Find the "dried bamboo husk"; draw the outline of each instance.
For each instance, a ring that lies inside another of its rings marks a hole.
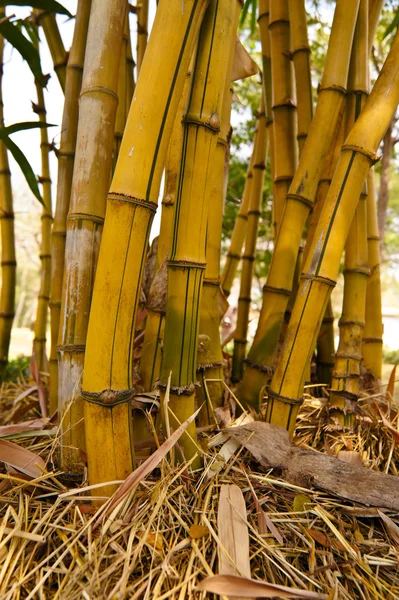
[[[0,140],[0,219],[1,241],[1,281],[0,304],[0,380],[2,380],[4,370],[8,362],[8,356],[15,309],[16,263],[15,242],[14,223],[13,200],[11,182],[11,176],[6,146]],[[4,126],[2,91],[3,65],[4,37],[0,36],[0,125]],[[0,8],[0,18],[4,17],[4,8]]]
[[[168,263],[168,290],[161,381],[161,397],[166,415],[170,412],[170,424],[174,429],[194,412],[196,380],[197,352],[202,284],[206,265],[206,237],[212,178],[207,177],[214,165],[226,79],[230,80],[231,64],[235,46],[239,12],[236,0],[224,0],[219,2],[213,1],[209,4],[201,29],[189,100],[183,122],[183,147],[175,211],[173,242]],[[191,460],[198,452],[194,422],[179,441],[184,458]],[[171,372],[170,400],[165,404],[166,383]],[[198,455],[192,466],[200,465],[200,459]]]
[[[302,401],[303,381],[307,365],[314,348],[327,302],[337,277],[341,256],[360,195],[370,167],[377,159],[376,152],[399,101],[399,35],[396,35],[393,45],[363,110],[342,147],[340,157],[305,267],[287,333],[285,346],[278,362],[269,392],[268,417],[272,422],[293,431],[298,406]]]
[[[88,454],[89,476],[92,483],[126,476],[133,468],[133,445],[130,415],[133,384],[132,358],[136,317],[139,301],[143,266],[153,216],[156,206],[162,174],[172,128],[199,28],[206,6],[206,0],[185,0],[183,12],[180,6],[161,3],[158,7],[136,88],[108,198],[107,214],[102,240],[91,309],[83,383],[85,401],[85,425],[91,432]],[[165,47],[168,51],[165,61]],[[104,426],[98,427],[99,420]]]
[[[58,153],[58,174],[56,200],[53,225],[51,235],[51,249],[52,255],[50,299],[51,327],[50,374],[49,396],[51,415],[58,409],[58,367],[57,350],[61,305],[62,287],[64,271],[66,231],[66,221],[69,208],[75,152],[78,121],[78,101],[81,89],[84,59],[88,26],[90,13],[91,0],[79,0],[77,10],[73,40],[69,55],[67,67],[64,106],[60,142]]]
[[[349,59],[358,8],[358,0],[351,2],[338,0],[336,7],[326,60],[326,65],[319,93],[319,100],[303,151],[288,194],[282,223],[277,238],[266,284],[264,288],[261,312],[253,344],[249,352],[243,380],[237,389],[237,395],[242,403],[258,407],[262,391],[269,381],[273,372],[275,356],[285,311],[291,294],[294,270],[305,224],[317,192],[318,183],[322,173],[324,160],[336,132],[336,124],[342,113],[349,66]]]
[[[117,93],[119,62],[127,5],[125,0],[106,5],[99,0],[93,0],[88,30],[84,70],[79,105],[79,117],[76,142],[76,151],[67,226],[65,253],[65,265],[58,344],[59,362],[59,389],[58,402],[60,419],[62,426],[61,464],[66,471],[77,472],[83,468],[81,454],[85,449],[85,429],[81,391],[81,383],[92,292],[105,212],[106,198],[111,177],[113,136],[118,98]],[[104,32],[99,44],[98,33],[99,27]],[[86,430],[90,436],[90,427]]]

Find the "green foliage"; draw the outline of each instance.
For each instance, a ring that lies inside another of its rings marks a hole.
[[[40,203],[44,206],[44,203],[40,193],[36,177],[28,161],[23,153],[17,145],[10,139],[9,135],[19,131],[37,128],[50,127],[54,125],[41,122],[36,121],[32,122],[23,122],[14,124],[7,127],[0,128],[0,139],[11,153],[20,167],[31,190]]]
[[[391,364],[396,365],[394,364],[399,364],[399,350],[392,350],[388,349],[390,350],[383,350],[383,362],[386,364]]]
[[[19,23],[6,20],[0,24],[0,33],[21,55],[24,60],[26,60],[36,80],[42,87],[46,86],[48,78],[42,74],[41,63],[39,53],[32,42],[25,37],[21,31]]]
[[[3,377],[3,381],[10,381],[17,382],[21,376],[25,377],[29,377],[30,367],[30,357],[21,355],[16,358],[16,359],[9,361],[5,369]]]
[[[67,16],[72,17],[71,13],[63,6],[58,2],[54,0],[32,0],[28,1],[22,0],[15,0],[11,1],[5,0],[0,0],[0,6],[6,7],[7,6],[27,6],[43,10],[50,12],[62,14]]]

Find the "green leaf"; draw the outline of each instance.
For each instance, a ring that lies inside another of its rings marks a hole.
[[[69,17],[72,17],[72,14],[62,5],[58,2],[54,0],[32,0],[28,1],[24,0],[0,0],[0,6],[28,6],[30,7],[44,10],[48,12],[63,14]]]
[[[252,35],[255,31],[256,26],[257,4],[257,0],[245,0],[244,5],[241,12],[240,25],[242,27],[249,11],[251,15],[251,20],[250,27]],[[248,10],[251,8],[251,11]]]
[[[39,189],[37,180],[35,175],[27,159],[23,153],[17,145],[6,135],[2,135],[1,139],[7,148],[9,150],[20,167],[31,190],[40,203],[44,206],[44,202],[41,196]]]
[[[383,38],[381,39],[384,39],[389,36],[389,34],[393,32],[395,28],[399,25],[399,10],[398,10],[395,15],[393,19],[389,25],[386,29],[383,35]]]
[[[38,83],[43,87],[45,87],[47,83],[47,78],[42,74],[39,52],[34,46],[22,33],[18,28],[18,27],[9,21],[6,21],[0,24],[0,33],[21,55],[27,62]]]
[[[51,127],[55,126],[55,125],[42,122],[38,121],[32,121],[34,122],[27,121],[29,122],[24,122],[16,123],[6,127],[0,128],[0,139],[4,140],[4,138],[14,133],[25,130],[37,128]]]

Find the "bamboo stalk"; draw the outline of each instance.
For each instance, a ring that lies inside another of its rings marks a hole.
[[[64,471],[71,472],[82,470],[82,460],[79,451],[85,449],[85,429],[83,419],[83,403],[80,391],[92,291],[105,213],[106,198],[111,177],[113,136],[118,98],[116,93],[118,82],[119,58],[121,54],[123,29],[127,7],[126,0],[119,0],[105,3],[100,0],[92,0],[80,101],[75,162],[67,224],[65,255],[65,265],[58,344],[59,362],[59,412],[61,420],[61,464]],[[104,32],[99,41],[99,29]]]
[[[134,466],[132,434],[130,416],[133,388],[131,359],[144,259],[172,128],[192,53],[203,15],[207,4],[207,0],[185,0],[183,12],[180,4],[161,2],[158,7],[142,67],[142,75],[137,83],[108,199],[107,214],[102,241],[91,308],[83,384],[85,404],[85,425],[90,434],[87,447],[90,482],[94,483],[125,478]]]
[[[365,316],[366,287],[369,274],[367,248],[367,189],[365,186],[362,191],[348,235],[345,254],[343,307],[341,317],[339,321],[340,339],[336,355],[330,394],[331,415],[343,426],[352,426],[357,400],[361,391],[360,366],[362,355],[362,342]],[[366,101],[368,89],[368,0],[361,0],[353,45],[348,82],[347,111],[345,129],[348,134],[359,115]]]
[[[127,10],[124,28],[121,53],[118,75],[118,84],[117,88],[118,102],[116,114],[114,133],[114,142],[112,160],[113,166],[112,171],[114,171],[118,156],[125,126],[127,118],[127,112],[131,106],[127,106],[127,86],[132,84],[128,84],[127,77],[128,77],[127,70],[129,35],[128,26],[129,28],[129,14]]]
[[[272,98],[274,148],[274,188],[273,192],[274,228],[277,235],[279,229],[284,209],[287,194],[297,166],[298,156],[296,140],[297,132],[297,113],[293,67],[290,56],[291,47],[290,36],[290,18],[288,0],[270,0],[269,30],[270,36],[271,58]]]
[[[58,27],[55,14],[40,10],[36,11],[38,24],[41,26],[44,32],[51,55],[53,60],[54,68],[62,90],[65,93],[67,67],[68,59],[68,54],[65,49]]]
[[[345,97],[350,53],[358,9],[359,0],[337,0],[336,8],[327,53],[325,69],[319,92],[319,99],[304,148],[287,197],[283,218],[277,238],[266,284],[264,288],[262,306],[256,334],[248,356],[248,360],[243,380],[237,389],[237,393],[241,402],[258,407],[262,392],[270,379],[273,372],[275,356],[284,316],[291,293],[295,265],[304,227],[315,198],[326,155],[336,132],[336,124],[342,113]]]
[[[15,244],[13,203],[11,180],[7,150],[4,144],[0,140],[0,220],[1,242],[1,277],[0,306],[0,382],[3,377],[4,370],[8,362],[8,357],[15,306],[16,263]],[[0,126],[4,126],[2,91],[4,38],[0,35]],[[0,18],[4,17],[4,8],[0,8]]]
[[[130,108],[134,92],[135,87],[134,72],[135,66],[135,62],[133,58],[132,50],[131,35],[129,15],[129,11],[128,10],[127,25],[128,42],[127,46],[126,67],[127,72],[126,75],[126,115],[128,115]]]
[[[136,56],[137,76],[138,78],[140,72],[145,51],[146,51],[148,36],[148,18],[149,0],[137,0],[136,15],[137,13],[137,51]]]
[[[234,339],[234,347],[232,369],[232,381],[239,381],[242,377],[245,355],[251,298],[252,281],[254,268],[258,227],[262,203],[268,144],[266,127],[265,102],[263,95],[259,115],[259,127],[254,157],[252,186],[250,202],[247,214],[247,230],[244,253],[242,257],[242,266],[240,292],[238,303],[237,321]]]
[[[36,312],[34,331],[33,352],[37,362],[38,371],[46,370],[47,359],[46,354],[46,336],[50,296],[51,278],[51,238],[52,214],[51,179],[50,175],[49,158],[50,145],[48,141],[48,133],[46,127],[40,129],[40,136],[41,162],[42,170],[39,181],[42,185],[42,190],[43,206],[41,218],[41,250],[40,254],[41,268],[41,280]],[[37,103],[32,109],[38,114],[40,122],[46,123],[46,111],[43,88],[36,82]],[[37,49],[39,49],[39,42],[36,43]]]
[[[279,359],[269,392],[268,415],[270,422],[285,427],[292,433],[298,408],[302,401],[303,383],[306,366],[314,348],[327,302],[337,277],[341,257],[358,201],[371,165],[378,159],[376,153],[383,136],[391,120],[399,102],[399,34],[396,34],[393,44],[383,67],[363,110],[342,147],[340,157],[305,267],[288,329],[283,352]]]
[[[296,85],[298,124],[298,132],[297,136],[299,149],[299,155],[302,152],[313,116],[313,106],[312,87],[310,63],[310,55],[311,53],[308,40],[305,4],[304,0],[288,0],[290,19],[292,25],[290,28],[292,44],[292,50],[291,55],[293,59]]]
[[[172,248],[168,265],[168,288],[164,343],[164,351],[160,389],[163,403],[167,379],[171,372],[171,383],[167,409],[171,409],[170,423],[174,429],[189,416],[194,413],[196,380],[197,348],[199,329],[199,313],[203,278],[206,265],[206,238],[210,195],[213,183],[211,172],[215,161],[217,141],[220,128],[221,111],[226,78],[230,79],[231,59],[234,49],[239,15],[236,0],[211,0],[201,28],[189,102],[183,122],[183,148],[175,210],[175,222]],[[198,451],[194,421],[179,441],[184,459],[191,459]],[[199,466],[201,457],[197,457],[192,466]]]
[[[363,335],[363,366],[366,371],[363,375],[365,389],[369,392],[376,393],[380,390],[383,356],[383,334],[380,265],[380,246],[374,176],[374,169],[370,169],[367,181],[368,192],[367,199],[367,231],[368,263],[370,274],[367,283],[366,297],[365,324]]]
[[[50,297],[51,331],[50,374],[49,399],[50,403],[50,413],[53,414],[58,409],[58,371],[57,348],[60,317],[65,250],[66,228],[66,220],[69,207],[74,163],[78,120],[78,101],[81,89],[83,67],[91,3],[91,0],[79,0],[77,9],[74,34],[68,61],[66,78],[65,97],[58,160],[58,176],[56,202],[53,225],[51,235],[51,284]]]
[[[191,80],[191,72],[188,72],[185,82],[184,88],[178,108],[171,136],[165,167],[165,179],[157,257],[157,273],[150,291],[147,305],[148,309],[143,347],[140,362],[140,373],[141,383],[145,390],[151,390],[160,376],[162,356],[166,308],[166,297],[167,269],[166,262],[169,257],[173,237],[174,217],[174,209],[176,197],[180,162],[183,140],[183,132],[182,119],[186,108]],[[136,431],[136,423],[133,427]]]

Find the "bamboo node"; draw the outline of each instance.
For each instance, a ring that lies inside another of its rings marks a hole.
[[[363,275],[367,277],[369,277],[370,273],[370,269],[367,267],[357,267],[355,268],[346,268],[342,271],[344,275],[353,273],[354,274],[358,274]]]
[[[227,257],[233,259],[237,260],[241,260],[241,255],[236,253],[230,253],[230,251],[227,255]]]
[[[307,198],[306,197],[299,194],[292,193],[288,193],[286,197],[286,200],[294,200],[292,201],[298,202],[305,205],[306,207],[311,208],[313,207],[313,202],[311,199]]]
[[[266,170],[266,164],[264,163],[258,163],[253,165],[253,169]]]
[[[309,280],[319,282],[323,284],[327,285],[331,287],[335,287],[336,283],[334,280],[326,277],[315,275],[308,273],[302,273],[300,277],[301,280]]]
[[[10,212],[5,211],[1,211],[0,214],[0,219],[14,219],[14,214],[11,210]]]
[[[82,390],[81,395],[85,401],[101,405],[105,407],[112,407],[124,403],[129,402],[132,398],[134,394],[134,388],[124,390],[118,390],[106,389],[100,392],[89,392]]]
[[[76,69],[80,71],[83,71],[83,65],[76,63],[72,63],[68,62],[67,68]]]
[[[374,343],[383,344],[383,340],[382,338],[372,337],[366,337],[368,338],[363,338],[362,342],[363,344]]]
[[[51,259],[51,254],[40,254],[39,256],[40,260],[47,259]]]
[[[203,281],[203,285],[214,286],[219,287],[220,283],[220,279],[219,277],[215,278],[204,277]]]
[[[15,313],[10,313],[0,312],[0,318],[7,319],[13,319],[15,315]]]
[[[167,266],[171,268],[179,269],[179,268],[183,269],[190,268],[196,268],[205,269],[206,267],[206,263],[194,262],[186,260],[168,260],[167,262]]]
[[[271,292],[271,293],[283,295],[289,297],[291,296],[291,290],[283,288],[278,288],[268,285],[265,284],[262,289],[263,293]]]
[[[70,222],[83,220],[98,224],[103,225],[104,221],[103,217],[97,215],[93,215],[85,213],[73,213],[67,216],[67,222]]]
[[[200,386],[200,382],[194,382],[196,383],[191,383],[187,385],[181,386],[170,386],[170,393],[176,395],[180,395],[191,396],[195,393],[195,389]],[[157,387],[163,391],[166,391],[168,385],[160,381],[154,383]]]
[[[157,203],[141,198],[134,197],[127,194],[110,192],[109,191],[107,199],[110,201],[116,201],[128,203],[143,207],[155,213],[157,209]]]
[[[199,372],[209,370],[213,368],[222,367],[224,367],[226,363],[224,362],[226,361],[220,361],[218,362],[202,364],[198,364],[196,368],[196,371]]]
[[[284,396],[281,395],[267,387],[267,395],[269,399],[274,400],[272,401],[277,400],[285,404],[294,405],[301,405],[303,402],[303,398],[295,399]]]
[[[274,367],[269,366],[258,363],[247,358],[247,359],[244,360],[244,364],[248,367],[257,370],[270,376],[274,375]]]
[[[324,86],[321,83],[318,87],[318,94],[320,95],[321,92],[328,91],[335,91],[345,96],[346,96],[347,92],[347,91],[345,87],[334,84],[332,84],[328,86]]]
[[[348,359],[356,361],[361,361],[362,357],[361,353],[355,353],[351,354],[343,352],[337,352],[335,355],[336,358],[341,358]],[[336,375],[337,378],[340,375]],[[342,377],[347,377],[347,375],[346,375]],[[357,374],[353,376],[357,377]]]
[[[11,175],[11,171],[8,169],[1,169],[0,171],[0,175]]]
[[[41,300],[49,301],[50,299],[50,297],[45,295],[38,295],[38,299],[43,299]]]
[[[16,260],[5,260],[0,262],[2,267],[7,266],[16,266],[17,264]]]
[[[110,96],[118,102],[119,101],[117,93],[113,90],[112,89],[105,86],[89,86],[82,90],[80,96],[81,97],[86,94],[95,93],[102,93]]]
[[[322,323],[333,323],[335,319],[333,318],[335,317],[324,317],[322,321]]]
[[[247,220],[247,214],[242,214],[238,213],[236,217],[236,218],[240,218],[246,220]]]
[[[204,127],[216,133],[220,133],[220,120],[217,114],[213,113],[209,119],[210,120],[204,119],[200,119],[195,117],[188,114],[182,118],[182,124],[192,124]]]
[[[85,348],[86,348],[85,344],[59,344],[56,346],[57,352],[69,352],[74,353],[81,352],[85,352]]]
[[[375,164],[376,163],[380,160],[382,155],[379,155],[360,146],[359,146],[352,144],[343,144],[341,150],[342,151],[349,151],[364,155],[371,163],[371,165]]]
[[[295,110],[297,109],[297,105],[289,98],[286,100],[278,104],[274,104],[272,107],[273,111],[274,110],[282,108],[286,108]]]
[[[303,52],[310,54],[311,52],[311,50],[309,46],[303,46],[293,49],[290,53],[292,58],[293,57],[298,53]]]
[[[173,195],[169,193],[163,198],[161,203],[162,205],[167,207],[175,205],[174,204],[174,197]]]

